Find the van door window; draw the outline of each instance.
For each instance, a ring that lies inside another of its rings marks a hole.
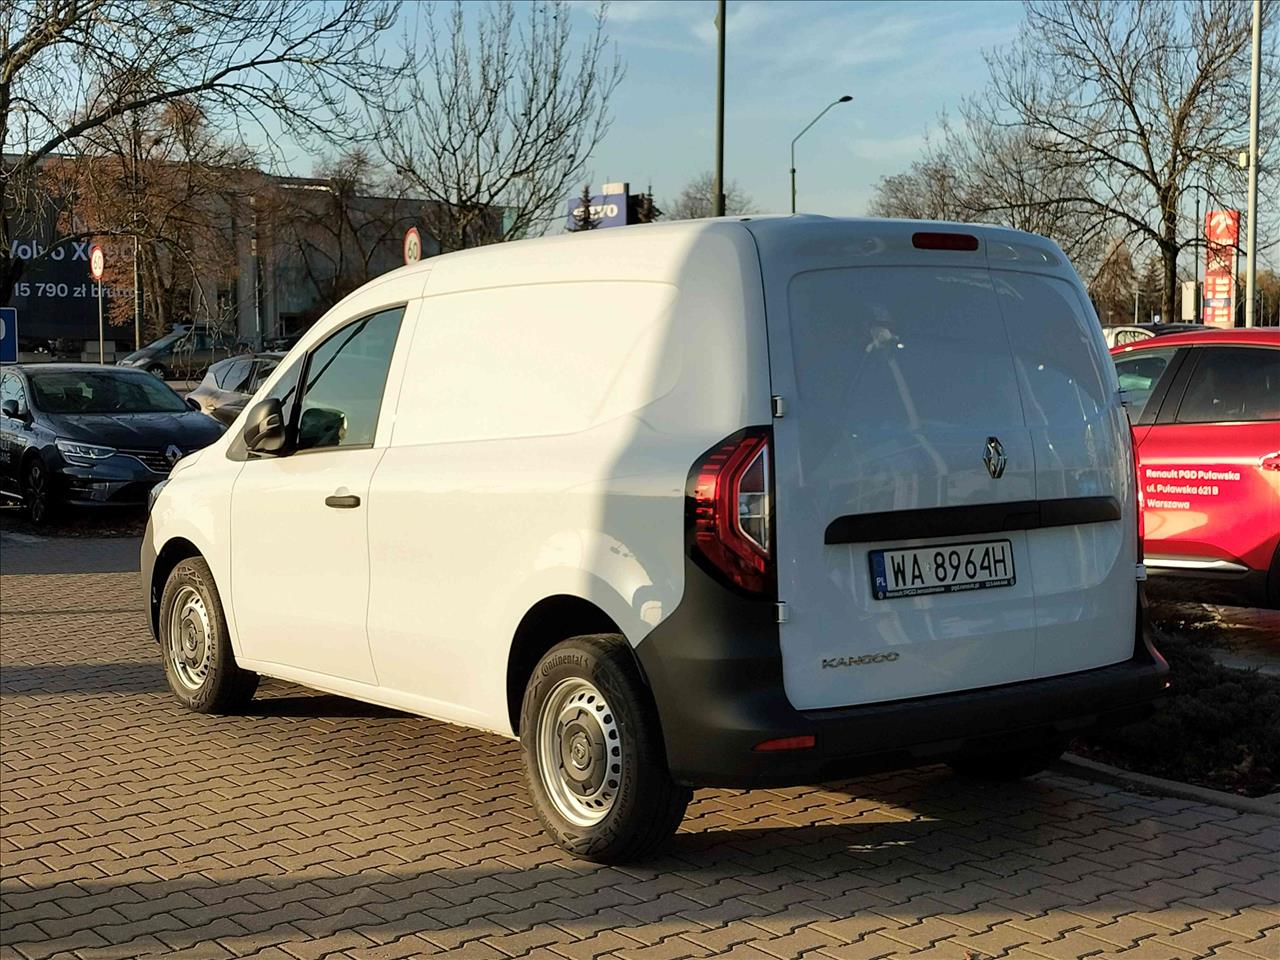
[[[1146,350],[1119,358],[1115,362],[1120,388],[1123,394],[1126,410],[1131,423],[1138,423],[1155,388],[1176,352],[1176,348],[1160,350]]]
[[[367,447],[373,443],[385,384],[404,308],[397,307],[361,319],[336,331],[311,352],[307,364],[306,379],[296,431],[296,450],[336,447]]]
[[[1250,422],[1280,420],[1280,350],[1244,347],[1204,347],[1189,382],[1176,418],[1177,423]]]

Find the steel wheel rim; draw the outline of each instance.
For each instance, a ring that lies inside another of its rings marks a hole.
[[[557,813],[576,826],[589,827],[602,821],[611,811],[621,781],[622,741],[614,712],[598,689],[586,679],[572,677],[560,681],[552,688],[540,709],[537,724],[537,769],[540,780]]]
[[[30,499],[29,510],[33,521],[40,522],[44,517],[46,510],[47,494],[43,467],[37,462],[32,464],[28,472],[28,495]]]
[[[179,591],[170,610],[167,635],[169,658],[174,674],[182,685],[193,692],[199,690],[207,679],[211,666],[212,631],[206,604],[199,591],[189,585],[184,585]]]

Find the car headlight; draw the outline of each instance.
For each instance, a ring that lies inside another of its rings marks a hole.
[[[105,459],[115,455],[117,451],[113,448],[105,446],[88,444],[60,438],[55,440],[55,445],[67,459],[92,462]]]
[[[150,514],[159,495],[163,488],[168,484],[169,480],[166,478],[153,486],[148,493],[147,504],[147,512]]]

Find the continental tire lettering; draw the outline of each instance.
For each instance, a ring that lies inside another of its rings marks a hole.
[[[545,676],[556,668],[567,664],[572,666],[585,667],[586,663],[586,658],[580,654],[572,653],[564,653],[553,658],[545,662],[541,669],[541,673]]]
[[[855,657],[845,657],[823,658],[822,663],[822,669],[829,669],[862,666],[897,661],[901,655],[895,651],[893,652],[871,654]]]

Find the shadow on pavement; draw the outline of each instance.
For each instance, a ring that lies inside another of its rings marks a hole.
[[[167,689],[160,663],[126,662],[95,664],[36,664],[0,666],[0,694],[11,695],[89,694],[104,693],[149,693]]]

